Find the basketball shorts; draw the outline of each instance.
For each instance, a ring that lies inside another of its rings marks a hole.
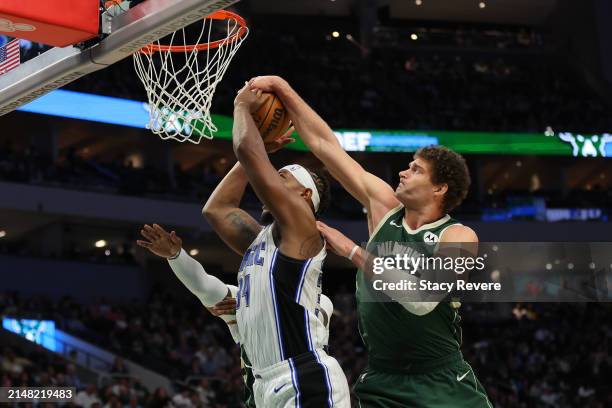
[[[347,381],[343,371],[337,361],[321,349],[319,349],[286,360],[261,370],[254,369],[255,381],[253,385],[253,391],[255,395],[255,403],[257,407],[292,408],[296,407],[313,408],[333,407],[340,408],[350,408],[350,394]]]
[[[461,360],[452,364],[427,372],[404,374],[378,370],[368,367],[355,384],[354,391],[358,408],[492,408],[484,388],[467,362]]]

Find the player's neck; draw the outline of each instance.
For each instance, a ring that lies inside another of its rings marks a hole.
[[[417,209],[413,209],[407,206],[404,215],[404,221],[411,229],[416,230],[424,225],[433,223],[440,219],[446,215],[438,206],[432,203],[433,204]]]

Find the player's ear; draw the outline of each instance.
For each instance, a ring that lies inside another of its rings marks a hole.
[[[304,189],[301,195],[308,201],[310,201],[312,196],[312,190],[308,188]]]
[[[433,190],[435,195],[444,195],[448,190],[448,185],[445,183],[441,184],[434,185],[434,190]]]

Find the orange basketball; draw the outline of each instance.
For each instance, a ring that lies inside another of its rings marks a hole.
[[[285,107],[282,104],[279,98],[274,93],[263,93],[261,97],[264,101],[258,110],[252,114],[255,122],[262,137],[265,143],[276,140],[286,132],[290,124],[290,120]]]

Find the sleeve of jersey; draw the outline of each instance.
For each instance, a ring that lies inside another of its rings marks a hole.
[[[170,267],[178,278],[201,302],[204,306],[209,307],[213,306],[225,298],[228,293],[228,286],[216,277],[208,274],[200,263],[190,256],[182,249],[179,256],[176,259],[168,260]]]
[[[409,296],[406,296],[406,292],[388,289],[390,285],[384,285],[382,291],[383,293],[406,309],[410,313],[420,316],[426,315],[435,309],[439,302],[435,301],[427,301],[426,297],[419,291],[410,291]],[[414,282],[414,286],[418,287],[420,278],[403,270],[391,269],[385,271],[383,275],[383,281],[388,284],[396,284],[406,281]]]

